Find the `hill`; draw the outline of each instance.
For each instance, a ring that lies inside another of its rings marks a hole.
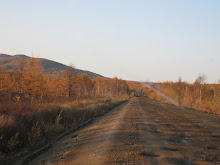
[[[0,66],[3,70],[10,71],[17,71],[19,67],[20,64],[26,62],[30,57],[27,56],[22,54],[18,54],[13,56],[12,55],[4,54],[0,54]],[[67,66],[58,62],[57,62],[50,60],[42,58],[39,58],[41,61],[43,68],[44,72],[46,72],[49,76],[65,70]],[[103,76],[92,72],[79,69],[76,69],[78,74],[82,74],[84,73],[88,74],[89,77],[94,78],[99,77],[103,77]]]

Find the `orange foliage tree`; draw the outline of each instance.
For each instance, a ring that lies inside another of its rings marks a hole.
[[[11,93],[13,93],[14,97],[22,97],[22,100],[18,101],[26,100],[25,104],[29,102],[32,103],[35,101],[39,103],[42,102],[57,102],[70,101],[80,99],[105,98],[114,97],[119,97],[123,95],[128,93],[128,86],[125,80],[121,80],[116,77],[112,79],[108,78],[103,78],[99,77],[92,79],[86,74],[77,75],[76,69],[72,66],[68,66],[64,72],[57,73],[50,77],[45,73],[44,74],[40,59],[34,58],[30,58],[26,63],[22,63],[19,68],[19,71],[15,72],[7,72],[3,70],[0,70],[0,92],[11,96]]]
[[[41,63],[39,59],[32,58],[31,57],[29,61],[28,59],[27,65],[25,67],[22,72],[22,76],[21,81],[22,88],[26,94],[27,94],[31,97],[31,101],[32,103],[33,99],[42,99],[43,95],[44,87],[44,79],[43,74],[42,67]]]

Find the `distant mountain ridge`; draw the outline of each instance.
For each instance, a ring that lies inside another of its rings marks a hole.
[[[28,60],[28,59],[32,57],[30,57],[22,54],[12,55],[4,54],[0,54],[0,67],[5,70],[8,71],[17,71],[19,67],[20,63],[21,63]],[[65,70],[67,66],[61,63],[46,59],[42,58],[39,58],[41,61],[43,68],[44,72],[45,72],[50,75],[51,73],[51,75],[56,73],[61,72]],[[76,69],[77,73],[80,74],[84,74],[82,73],[89,74],[87,75],[91,78],[101,77],[105,77],[99,74],[95,73],[94,73],[90,71],[80,70],[82,69]]]

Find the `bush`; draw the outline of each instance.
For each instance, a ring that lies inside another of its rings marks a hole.
[[[111,102],[105,102],[110,99],[108,98],[97,100],[88,100],[76,101],[68,103],[39,104],[34,105],[31,110],[27,111],[23,111],[23,113],[12,113],[8,114],[8,118],[1,118],[7,121],[0,121],[3,123],[0,128],[0,158],[4,155],[9,156],[16,151],[18,153],[20,150],[22,153],[24,148],[28,153],[46,144],[52,140],[59,135],[66,131],[71,130],[75,128],[84,122],[90,119],[101,115],[105,113],[110,109],[117,105],[126,100],[124,95],[123,98],[111,98]],[[8,121],[14,121],[8,126]]]
[[[18,132],[8,140],[8,142],[7,147],[9,151],[16,151],[19,144],[18,135],[19,137],[19,132]]]

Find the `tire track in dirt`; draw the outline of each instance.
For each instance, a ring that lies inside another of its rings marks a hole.
[[[104,164],[164,164],[215,164],[220,162],[220,117],[193,110],[191,110],[184,108],[179,108],[174,105],[161,103],[147,98],[133,98],[123,106],[117,108],[97,119],[90,125],[79,131],[69,135],[60,140],[47,151],[29,163],[30,164]]]
[[[195,110],[191,110],[177,107],[172,105],[166,104],[166,108],[161,108],[157,101],[148,101],[150,102],[142,101],[143,105],[138,107],[144,107],[149,109],[147,111],[157,123],[156,127],[160,128],[165,146],[163,148],[166,150],[172,151],[176,155],[167,155],[167,159],[170,163],[185,164],[207,164],[218,163],[220,159],[220,140],[219,136],[220,130],[220,120],[219,116],[211,115],[201,112]],[[204,120],[206,121],[204,124]]]

